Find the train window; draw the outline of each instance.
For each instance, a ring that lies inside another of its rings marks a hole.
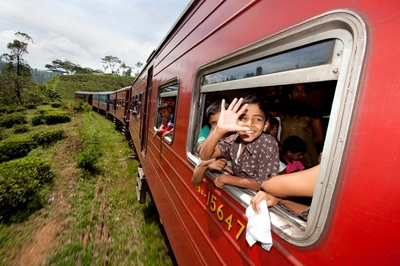
[[[138,104],[137,102],[138,108],[138,118],[141,119],[143,111],[143,103],[142,105],[143,99],[143,93],[140,93],[138,97]]]
[[[155,126],[154,130],[159,130],[157,129],[163,128],[161,132],[163,132],[161,136],[168,142],[172,143],[173,138],[174,134],[175,122],[176,119],[175,114],[179,83],[177,78],[175,78],[160,84],[157,101],[157,108],[161,108],[165,110],[165,114],[169,117],[162,117],[160,112],[156,112],[155,122]]]
[[[276,54],[237,66],[226,69],[213,73],[204,76],[203,85],[212,84],[256,76],[303,68],[327,64],[331,60],[332,54],[332,50],[335,44],[335,40],[325,40],[318,42],[278,54]]]
[[[344,154],[349,127],[357,95],[358,85],[366,44],[366,32],[364,23],[355,13],[344,11],[339,11],[319,16],[294,27],[250,45],[213,61],[201,67],[197,72],[192,101],[191,118],[187,143],[188,159],[195,165],[199,160],[196,150],[196,141],[201,128],[204,124],[204,113],[208,103],[216,96],[231,100],[251,94],[263,95],[268,100],[267,90],[271,87],[275,87],[277,94],[273,101],[278,113],[294,105],[289,97],[290,89],[296,84],[305,84],[307,88],[307,105],[316,110],[322,122],[325,137],[321,145],[315,147],[317,153],[322,150],[322,159],[317,181],[307,221],[295,215],[281,204],[270,208],[272,230],[288,242],[298,246],[308,246],[317,241],[328,223],[329,209],[332,207],[335,187],[340,178],[340,169]],[[256,191],[225,185],[224,191],[246,208]],[[209,171],[207,175],[212,181],[217,175]]]

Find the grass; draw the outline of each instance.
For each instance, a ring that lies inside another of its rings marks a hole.
[[[75,114],[71,122],[52,126],[62,128],[66,131],[68,137],[54,145],[33,150],[28,156],[39,156],[52,160],[56,176],[48,197],[54,197],[54,201],[29,217],[26,221],[16,224],[0,224],[0,265],[21,265],[27,262],[48,265],[173,265],[175,263],[160,226],[157,210],[149,196],[145,204],[138,204],[135,190],[138,162],[128,158],[132,151],[123,135],[115,129],[112,123],[96,113]],[[95,175],[77,168],[74,158],[74,154],[82,151],[82,141],[81,134],[90,134],[98,140],[98,148],[101,153],[99,160],[99,170]],[[21,134],[30,134],[47,126],[30,127],[30,132]]]
[[[120,76],[108,74],[78,74],[74,75],[58,75],[46,83],[46,87],[58,91],[60,95],[63,100],[74,100],[74,91],[90,91],[94,92],[105,91],[114,91],[124,87],[129,86],[133,83],[135,77],[130,77]]]

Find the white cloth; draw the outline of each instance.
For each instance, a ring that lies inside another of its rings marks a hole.
[[[257,241],[261,242],[261,247],[269,252],[272,246],[271,226],[269,213],[266,201],[264,200],[259,203],[260,209],[260,213],[258,214],[255,213],[251,205],[247,207],[246,212],[246,216],[248,219],[246,230],[246,239],[249,245],[251,246]]]

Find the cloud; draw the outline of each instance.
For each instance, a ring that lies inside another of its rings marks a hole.
[[[28,63],[31,61],[35,62],[38,61],[44,61],[49,63],[50,65],[53,60],[58,59],[63,60],[68,59],[72,62],[78,64],[87,62],[92,60],[92,55],[78,44],[73,42],[65,37],[56,37],[44,39],[37,43],[35,43],[29,46],[29,56],[27,56]]]
[[[0,0],[0,50],[0,54],[7,52],[6,45],[15,39],[14,33],[18,31],[26,33],[33,39],[34,43],[28,45],[29,54],[24,57],[33,68],[44,69],[45,64],[49,64],[56,59],[64,60],[68,58],[71,62],[96,69],[102,69],[101,58],[107,55],[116,56],[129,65],[133,65],[138,61],[145,62],[152,51],[156,48],[167,33],[189,1],[175,0],[166,0],[162,1],[154,0],[115,0],[111,1],[99,0],[72,0],[66,1],[32,0]]]

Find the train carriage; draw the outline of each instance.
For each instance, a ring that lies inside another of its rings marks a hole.
[[[396,117],[399,111],[397,89],[400,85],[397,75],[400,65],[396,60],[400,54],[399,31],[400,4],[396,1],[352,1],[344,0],[324,2],[311,0],[306,2],[280,1],[200,1],[191,1],[169,33],[149,59],[143,70],[132,85],[129,94],[130,117],[129,130],[141,163],[138,179],[138,199],[142,201],[146,191],[150,189],[178,263],[184,265],[266,265],[305,264],[317,265],[372,264],[397,265],[400,260],[398,221],[400,214],[398,187],[400,182],[394,175],[398,166],[398,150],[400,139],[395,133],[399,127]],[[270,251],[264,250],[259,243],[250,247],[245,238],[247,221],[245,211],[256,192],[227,185],[221,190],[215,187],[213,181],[217,174],[209,171],[200,185],[192,186],[191,179],[193,170],[199,159],[195,144],[201,128],[205,123],[205,109],[212,97],[221,96],[231,99],[251,94],[266,95],[269,87],[277,87],[284,94],[289,87],[300,82],[309,87],[308,103],[321,111],[326,138],[320,148],[322,157],[316,185],[307,222],[279,205],[270,208],[273,245]],[[153,136],[161,121],[156,107],[167,99],[175,102],[174,132],[167,137]]]
[[[116,100],[115,113],[115,117],[117,121],[122,124],[126,122],[126,118],[127,112],[129,105],[129,96],[130,86],[119,89],[119,90],[116,91]]]
[[[74,93],[74,98],[78,100],[81,100],[88,103],[90,105],[92,105],[93,97],[93,92],[83,91],[78,91]]]

